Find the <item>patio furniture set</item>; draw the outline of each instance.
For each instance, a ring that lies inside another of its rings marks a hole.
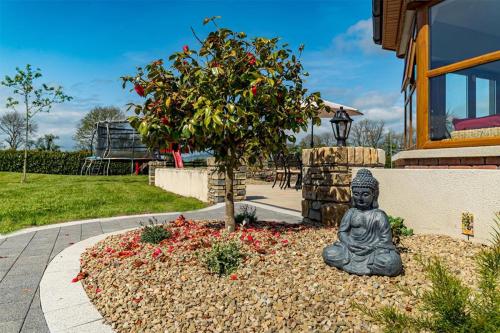
[[[275,169],[274,176],[274,181],[272,187],[274,188],[279,179],[279,188],[282,189],[292,188],[291,184],[291,180],[292,176],[296,176],[295,185],[292,187],[298,190],[302,188],[302,165],[301,156],[299,153],[285,154],[281,152],[273,157],[273,161]]]

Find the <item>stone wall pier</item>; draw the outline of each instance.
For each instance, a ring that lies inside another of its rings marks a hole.
[[[327,225],[338,225],[345,212],[349,209],[351,198],[350,188],[352,176],[351,171],[351,167],[383,167],[385,163],[385,152],[381,149],[362,147],[321,147],[323,148],[304,149],[302,152],[303,170],[302,207],[302,215],[305,222],[318,222]]]

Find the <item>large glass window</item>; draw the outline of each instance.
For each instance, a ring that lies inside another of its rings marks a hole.
[[[431,140],[454,139],[500,136],[500,60],[430,78],[430,92],[429,135]]]
[[[430,8],[430,67],[433,69],[487,53],[500,50],[500,0],[446,0]]]

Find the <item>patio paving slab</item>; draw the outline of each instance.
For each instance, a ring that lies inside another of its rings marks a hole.
[[[11,236],[0,236],[0,282],[0,333],[36,332],[44,333],[49,331],[41,306],[39,288],[41,279],[48,264],[63,250],[72,245],[81,241],[101,234],[139,227],[141,223],[147,224],[153,216],[159,222],[169,221],[178,216],[177,213],[150,214],[142,216],[110,218],[87,221],[72,222],[43,227],[36,227],[34,231],[24,230]],[[298,214],[255,203],[256,208],[259,219],[282,221],[290,223],[300,223],[302,219]],[[67,318],[60,328],[72,332],[95,332],[100,323],[87,318],[82,322],[83,314],[75,313],[74,317]],[[226,208],[221,204],[197,211],[182,213],[187,219],[222,219]],[[61,310],[56,306],[53,310],[45,314],[56,318]],[[59,274],[65,278],[64,272],[45,272],[45,274]],[[243,203],[237,203],[236,212],[239,208]],[[73,267],[68,267],[68,272],[72,272]],[[89,313],[94,313],[89,307]]]

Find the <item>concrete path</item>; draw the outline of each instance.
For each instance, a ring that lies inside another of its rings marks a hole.
[[[132,228],[139,227],[141,222],[147,224],[149,217],[133,216],[135,217],[123,217],[88,223],[84,222],[57,225],[39,228],[35,231],[27,231],[0,239],[0,333],[15,332],[31,332],[44,333],[49,332],[41,307],[40,301],[39,284],[47,266],[54,257],[65,248],[83,240],[101,234]],[[299,223],[301,219],[300,214],[255,203],[259,219],[284,221],[291,223]],[[224,206],[220,206],[183,214],[190,219],[221,219],[224,215]],[[158,214],[158,222],[174,219],[179,213]]]
[[[301,212],[302,191],[290,188],[284,189],[279,188],[278,184],[272,189],[272,183],[267,183],[265,184],[247,184],[246,191],[247,202],[248,201],[279,207],[300,212]]]

